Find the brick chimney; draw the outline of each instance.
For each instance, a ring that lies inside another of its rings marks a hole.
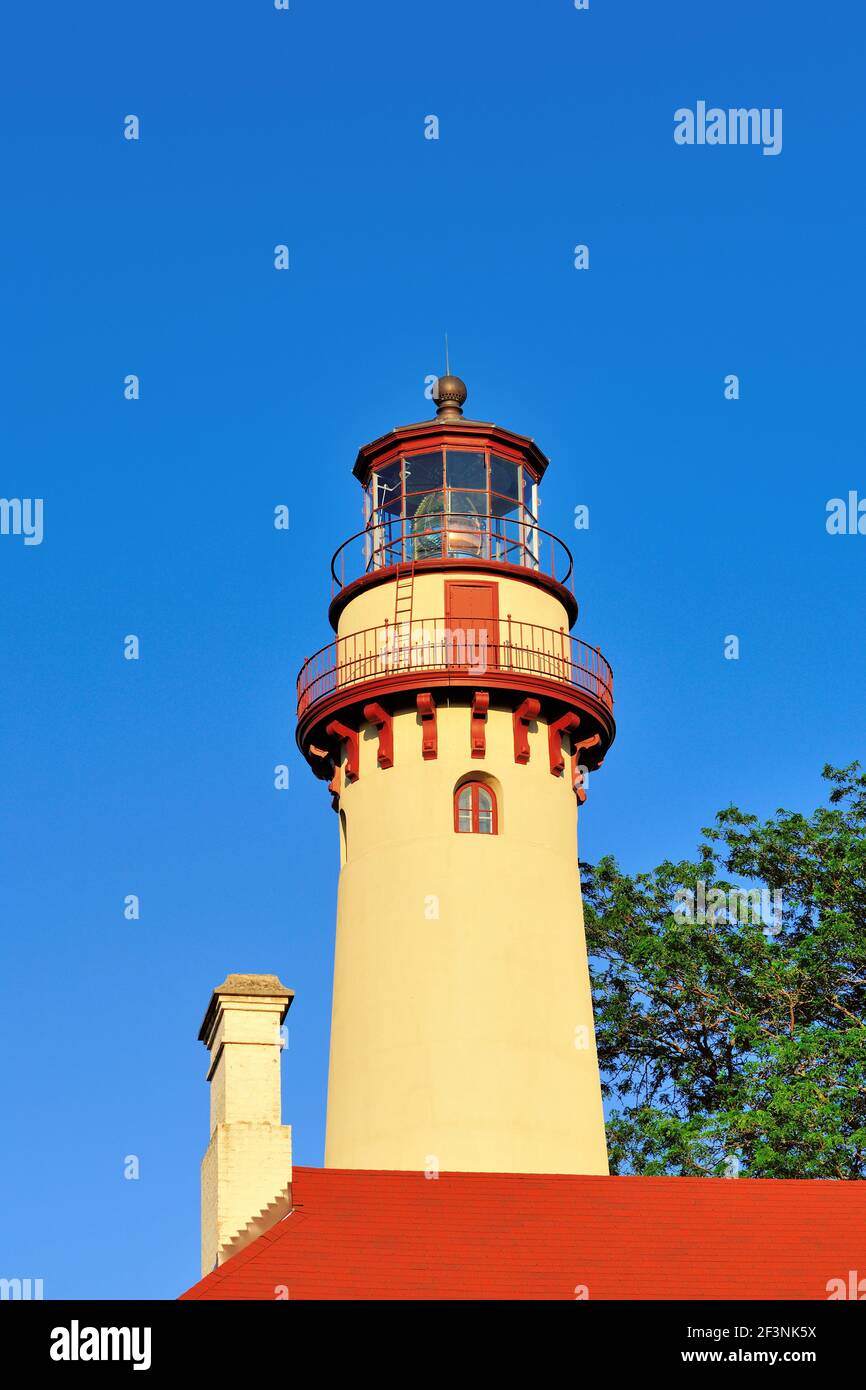
[[[211,1138],[201,1167],[202,1221],[202,1274],[209,1273],[291,1209],[291,1127],[281,1125],[280,1057],[282,1045],[280,1028],[295,995],[273,975],[231,974],[214,990],[198,1036],[210,1052],[209,1069]]]

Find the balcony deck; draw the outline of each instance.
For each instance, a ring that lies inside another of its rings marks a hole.
[[[297,679],[298,739],[302,749],[311,730],[341,708],[415,687],[476,686],[541,696],[586,711],[608,746],[614,736],[613,705],[613,674],[610,666],[598,649],[565,632],[505,618],[492,625],[495,640],[490,641],[490,629],[476,632],[450,629],[444,617],[433,617],[396,625],[385,623],[335,640],[305,661]]]

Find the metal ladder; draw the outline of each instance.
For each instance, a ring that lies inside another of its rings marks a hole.
[[[396,573],[396,583],[393,589],[393,631],[395,631],[395,640],[400,628],[400,623],[409,623],[409,638],[411,642],[411,615],[414,603],[414,587],[416,587],[416,564],[412,559],[409,564],[398,564],[398,573]]]

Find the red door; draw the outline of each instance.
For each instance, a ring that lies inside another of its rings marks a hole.
[[[498,615],[498,585],[486,582],[445,581],[446,624],[450,646],[449,665],[481,675],[486,671],[498,667],[499,624]]]

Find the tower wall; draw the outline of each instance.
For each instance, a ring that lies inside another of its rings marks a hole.
[[[534,582],[533,571],[527,571],[527,581],[497,575],[482,566],[450,569],[446,572],[419,572],[414,575],[413,615],[415,620],[443,617],[445,613],[445,582],[467,583],[496,582],[500,621],[506,621],[509,613],[516,619],[551,629],[569,631],[570,619],[562,602],[557,596]],[[338,636],[342,638],[365,629],[393,622],[395,610],[395,587],[393,581],[364,588],[344,608],[339,619]]]
[[[375,729],[365,724],[359,742],[359,779],[341,790],[347,846],[339,890],[325,1164],[340,1167],[582,1173],[608,1172],[577,864],[575,798],[568,778],[550,776],[547,728],[542,719],[529,728],[530,763],[515,763],[511,709],[491,698],[483,760],[470,756],[470,714],[466,691],[455,691],[438,703],[438,757],[422,760],[420,720],[413,707],[394,713],[394,767],[377,767]],[[497,835],[455,834],[453,803],[455,785],[467,774],[494,781],[499,818]]]

